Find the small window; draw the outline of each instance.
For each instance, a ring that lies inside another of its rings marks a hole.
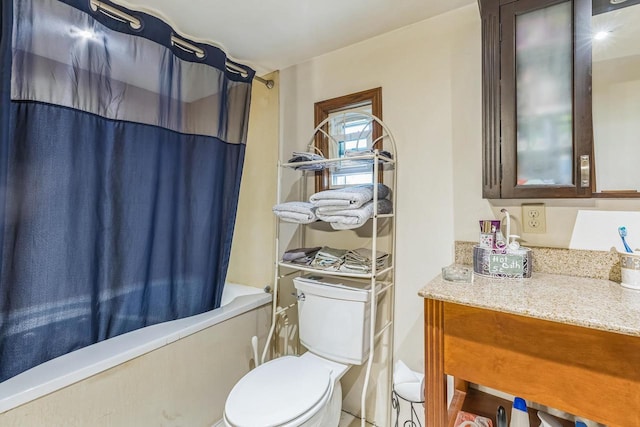
[[[371,119],[370,114],[382,120],[381,88],[361,92],[315,103],[315,127],[328,118],[326,132],[331,135],[332,141],[320,133],[316,137],[315,146],[326,158],[345,158],[345,162],[341,162],[330,169],[317,172],[316,177],[316,191],[319,191],[351,185],[371,183],[373,171],[371,164],[349,161],[349,157],[367,152],[373,148],[383,150],[381,142],[377,142],[372,148],[373,141],[380,141],[380,136],[382,132],[380,125]],[[381,172],[377,181],[383,180]]]

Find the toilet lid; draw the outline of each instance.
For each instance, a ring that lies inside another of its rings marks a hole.
[[[267,362],[245,375],[234,387],[228,397],[225,406],[225,418],[233,425],[239,427],[275,427],[286,423],[299,417],[321,401],[331,390],[331,376],[328,368],[295,356],[286,356]]]

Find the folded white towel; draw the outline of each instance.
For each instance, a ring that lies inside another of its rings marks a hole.
[[[316,212],[318,219],[331,223],[332,228],[338,230],[353,229],[362,226],[367,220],[373,216],[374,212],[374,205],[371,200],[361,207],[356,209],[352,209],[332,210],[327,213],[321,213],[318,208]],[[392,210],[392,203],[388,200],[384,199],[378,201],[378,214],[390,213]]]
[[[370,263],[373,259],[373,253],[371,249],[367,248],[358,248],[353,250],[349,250],[346,255],[346,260],[350,260],[356,262],[366,263]],[[381,251],[376,251],[376,258],[375,258],[377,262],[384,262],[388,258],[389,254]]]
[[[339,189],[322,191],[314,194],[310,197],[310,202],[317,207],[333,207],[333,209],[358,208],[373,199],[373,190],[374,188],[372,184],[367,184]],[[383,184],[378,184],[378,200],[388,198],[389,192],[389,188]]]
[[[295,163],[312,161],[323,160],[325,159],[324,156],[315,153],[303,152],[292,152],[292,158],[287,163]],[[317,163],[315,164],[297,166],[293,169],[310,170],[321,170],[327,167],[327,164]]]
[[[340,265],[339,270],[340,271],[348,273],[369,273],[371,270],[370,266],[362,264],[348,264],[345,262],[344,264]]]
[[[322,247],[311,247],[309,248],[298,248],[285,251],[282,258],[283,261],[287,262],[306,263],[307,259],[310,262],[316,254]]]
[[[325,246],[317,252],[311,264],[314,267],[321,268],[327,270],[337,271],[342,263],[344,262],[344,256],[347,251],[343,249],[332,248]]]
[[[340,266],[340,270],[346,272],[369,272],[374,261],[372,258],[373,254],[370,248],[359,248],[354,250],[349,250],[345,255],[345,262]],[[380,270],[384,268],[389,258],[389,254],[377,250],[375,260],[376,268]]]
[[[272,208],[273,212],[284,221],[303,224],[314,223],[317,219],[315,212],[315,208],[311,203],[305,202],[284,202],[286,203],[277,204]]]

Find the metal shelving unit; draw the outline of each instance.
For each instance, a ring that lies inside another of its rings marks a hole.
[[[394,303],[395,299],[395,229],[397,206],[396,188],[397,162],[397,154],[395,140],[386,125],[376,117],[365,113],[356,113],[370,118],[372,124],[376,123],[382,128],[382,135],[371,143],[372,147],[381,142],[387,152],[391,153],[391,158],[377,149],[369,153],[345,158],[317,160],[292,163],[278,162],[277,204],[282,202],[283,169],[298,169],[302,166],[314,165],[331,166],[345,161],[354,162],[367,162],[372,164],[372,177],[376,181],[382,166],[385,184],[391,188],[392,214],[377,214],[378,188],[374,185],[373,203],[375,207],[373,216],[369,221],[373,222],[370,248],[374,256],[369,273],[355,273],[322,269],[280,261],[282,253],[280,238],[282,221],[277,220],[275,245],[276,261],[273,296],[272,326],[268,337],[272,337],[279,313],[278,306],[280,282],[283,278],[306,272],[320,273],[326,276],[337,276],[370,281],[370,320],[369,325],[370,345],[361,397],[361,426],[365,427],[365,420],[367,403],[366,399],[376,347],[382,337],[387,334],[388,353],[385,363],[388,375],[388,392],[392,392]],[[390,221],[388,234],[390,239],[387,243],[391,260],[389,265],[381,269],[377,268],[375,258],[378,248],[379,221]],[[386,293],[388,297],[387,320],[376,330],[378,314],[378,297]],[[307,176],[314,177],[314,171],[295,170],[301,180],[301,199],[306,201],[308,188]],[[339,142],[325,131],[326,119],[315,128],[311,140],[310,147],[319,133],[335,144]],[[386,425],[391,425],[391,395],[386,399],[387,411]],[[301,248],[305,246],[306,234],[303,229],[299,236]],[[268,342],[262,355],[263,363],[269,346]],[[342,230],[327,231],[327,233],[342,233]],[[295,227],[306,227],[306,225],[293,225]]]

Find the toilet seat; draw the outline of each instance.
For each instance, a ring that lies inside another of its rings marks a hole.
[[[245,375],[233,388],[226,401],[224,417],[228,424],[237,427],[275,427],[300,424],[313,416],[330,399],[333,389],[333,382],[330,370],[326,367],[303,358],[291,356],[286,356],[267,362]]]

